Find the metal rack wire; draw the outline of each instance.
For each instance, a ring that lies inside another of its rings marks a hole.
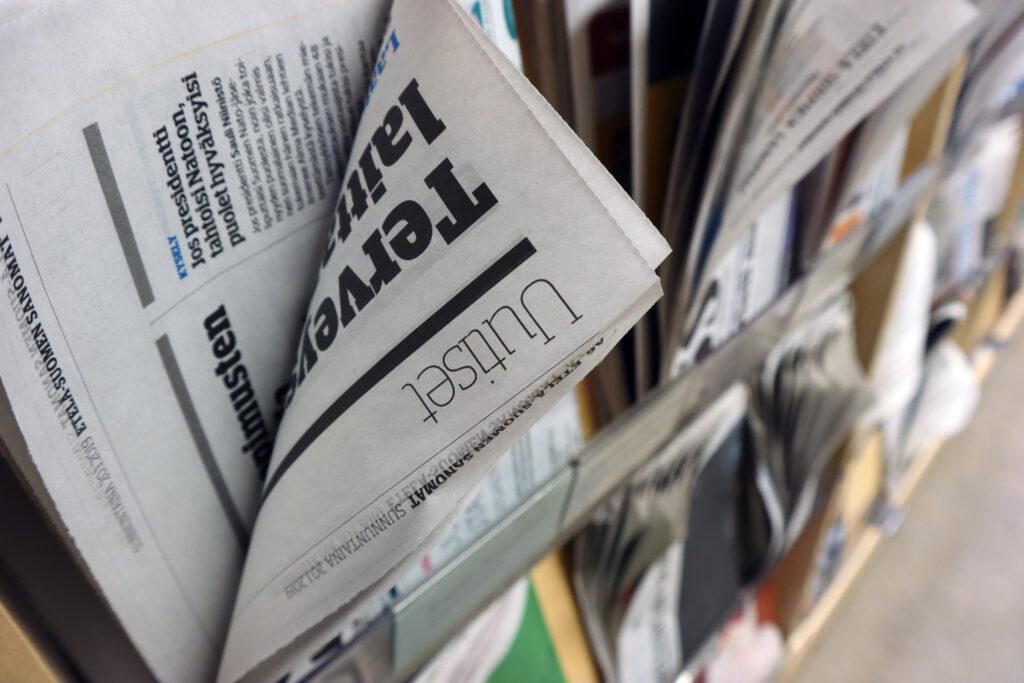
[[[573,537],[589,520],[597,509],[701,409],[737,380],[755,372],[770,350],[786,333],[813,316],[852,281],[909,221],[915,210],[936,185],[937,168],[927,165],[906,181],[898,196],[828,253],[817,266],[788,288],[768,309],[720,349],[682,375],[665,384],[603,430],[541,488],[473,544],[373,622],[349,645],[335,648],[306,680],[399,682],[406,679],[466,623],[541,558]]]

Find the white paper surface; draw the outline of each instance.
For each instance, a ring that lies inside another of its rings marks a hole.
[[[0,374],[32,459],[82,560],[156,678],[171,681],[209,680],[215,673],[258,499],[260,464],[269,456],[278,388],[287,380],[292,352],[345,159],[387,11],[377,0],[353,0],[325,7],[313,2],[132,3],[112,1],[60,3],[22,14],[0,27],[0,91],[11,104],[0,119],[0,237],[8,302],[0,308]]]
[[[365,601],[386,590],[390,570],[417,561],[425,543],[466,501],[494,459],[585,373],[653,301],[659,286],[652,269],[668,252],[663,240],[608,174],[463,12],[446,2],[399,1],[392,10],[373,89],[354,144],[341,211],[307,318],[291,403],[282,422],[235,609],[219,678],[232,681],[358,596]],[[370,153],[381,172],[386,191],[367,201],[349,183],[375,185],[363,159]],[[346,325],[332,327],[324,310],[343,311],[346,300],[352,308]],[[379,255],[384,232],[397,259]],[[371,296],[366,288],[375,277],[379,286]]]
[[[852,127],[965,28],[977,12],[963,0],[941,0],[924,12],[913,0],[825,0],[813,2],[804,0],[791,9],[774,54],[726,205],[724,223],[726,231],[733,225],[744,225],[750,220],[744,220],[797,180]]]
[[[0,90],[20,104],[0,121],[0,249],[7,300],[0,349],[0,376],[34,464],[85,564],[146,662],[160,680],[209,680],[221,660],[221,677],[233,681],[358,596],[368,605],[438,540],[498,457],[601,359],[659,293],[654,271],[668,247],[617,184],[462,9],[450,2],[400,2],[386,31],[386,1],[350,0],[324,8],[295,4],[282,11],[260,3],[183,6],[108,1],[23,13],[0,29],[5,45]],[[544,478],[540,447],[529,458],[535,478]],[[290,405],[268,463],[280,407]],[[237,615],[226,652],[223,643],[232,603]],[[261,493],[261,469],[271,474]]]
[[[912,413],[903,446],[905,458],[913,458],[927,444],[947,440],[965,428],[970,421],[980,398],[980,388],[970,363],[962,349],[954,341],[944,340],[932,349],[925,362],[925,376],[919,397]]]
[[[565,396],[504,454],[500,456],[468,504],[437,544],[377,601],[363,609],[347,613],[334,628],[342,643],[349,643],[371,621],[400,599],[410,594],[432,575],[496,525],[519,504],[533,494],[556,473],[562,469],[583,444],[578,402],[574,392]]]
[[[506,656],[519,632],[526,610],[530,587],[529,580],[525,577],[520,579],[501,596],[479,614],[457,635],[417,674],[411,683],[449,683],[456,680],[465,683],[485,683]]]
[[[683,654],[679,622],[679,596],[682,578],[684,542],[673,542],[659,560],[648,569],[641,580],[628,606],[616,640],[619,681],[623,683],[668,683],[682,668]]]
[[[936,265],[936,242],[931,226],[922,221],[911,226],[887,316],[876,346],[878,350],[874,366],[869,369],[871,383],[877,399],[866,415],[861,418],[862,422],[898,418],[920,386],[924,362],[924,353],[935,281]]]
[[[700,311],[695,328],[682,347],[674,355],[671,370],[673,376],[692,366],[712,351],[719,348],[772,303],[785,284],[785,273],[790,250],[787,243],[792,223],[792,192],[779,197],[734,245],[732,250],[716,267],[713,284],[700,304]]]
[[[977,11],[964,0],[941,0],[931,3],[926,12],[912,0],[802,0],[789,9],[770,58],[736,167],[721,201],[722,222],[703,267],[698,273],[696,257],[691,256],[689,268],[700,301],[718,264],[729,253],[742,231],[771,203],[809,171],[844,135],[936,54],[960,45],[958,37],[969,29]],[[693,326],[695,311],[689,311],[687,329]]]

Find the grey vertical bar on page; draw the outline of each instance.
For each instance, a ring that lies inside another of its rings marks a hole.
[[[95,171],[98,179],[126,261],[142,306],[145,307],[154,301],[154,295],[127,215],[98,125],[95,122],[82,129]]]
[[[162,335],[157,341],[157,347],[177,400],[200,456],[202,462],[227,518],[243,550],[247,547],[249,538],[247,528],[233,502],[229,491],[214,457],[191,398],[167,335]]]

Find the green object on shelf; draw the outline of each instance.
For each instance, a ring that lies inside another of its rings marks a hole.
[[[529,587],[526,606],[519,630],[507,654],[488,678],[488,683],[521,683],[525,681],[541,683],[564,683],[565,679],[562,672],[531,581]]]

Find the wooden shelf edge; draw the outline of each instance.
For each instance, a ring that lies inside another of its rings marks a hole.
[[[553,646],[566,683],[586,683],[600,679],[585,635],[570,583],[566,558],[561,552],[556,550],[545,557],[531,570],[530,575]]]
[[[57,683],[62,680],[68,680],[68,675],[56,658],[35,634],[29,630],[17,614],[9,610],[4,601],[0,599],[0,680],[30,681],[41,683]]]

